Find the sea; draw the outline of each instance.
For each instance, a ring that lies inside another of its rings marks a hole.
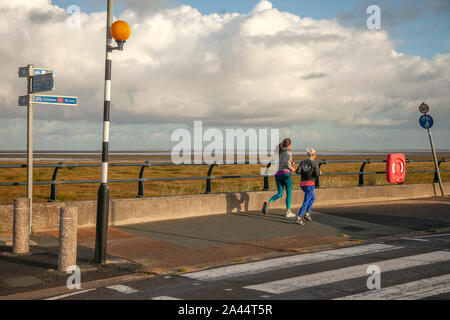
[[[33,152],[33,161],[92,161],[101,157],[101,151],[83,150],[66,150],[62,151],[56,150],[38,150]],[[366,157],[375,156],[384,156],[390,153],[403,153],[407,156],[431,156],[431,150],[417,149],[395,150],[391,149],[381,150],[354,150],[332,149],[316,149],[319,158],[323,158],[327,156],[362,156]],[[171,150],[110,150],[109,153],[110,158],[117,156],[120,161],[125,161],[142,160],[148,157],[155,161],[163,161],[168,159],[171,155]],[[0,150],[0,161],[5,162],[9,162],[26,161],[27,156],[27,152],[22,150]],[[251,151],[235,151],[234,155],[250,155],[256,153]],[[450,150],[446,149],[436,150],[438,155],[450,155]],[[301,156],[305,155],[305,150],[293,150],[294,156]],[[197,154],[201,154],[201,152],[192,152],[192,156]]]

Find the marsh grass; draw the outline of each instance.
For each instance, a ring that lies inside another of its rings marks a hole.
[[[387,182],[385,176],[379,175],[369,175],[365,177],[365,183],[367,186],[371,186],[387,184]]]

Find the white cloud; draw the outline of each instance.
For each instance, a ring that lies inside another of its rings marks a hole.
[[[252,13],[261,12],[267,10],[271,10],[273,7],[272,3],[268,1],[264,0],[262,0],[256,5],[252,11]]]
[[[395,52],[393,43],[386,32],[353,29],[344,27],[335,20],[314,20],[279,11],[269,1],[262,1],[248,14],[203,15],[191,6],[180,6],[144,14],[133,8],[127,10],[119,17],[131,23],[132,33],[123,52],[114,52],[113,65],[112,122],[125,124],[176,123],[192,125],[194,120],[203,120],[209,126],[289,126],[306,124],[315,121],[326,121],[345,127],[370,126],[375,127],[416,126],[417,105],[426,100],[434,111],[446,119],[450,118],[448,103],[450,99],[450,54],[438,55],[429,60]],[[101,122],[103,107],[105,12],[81,14],[81,29],[69,29],[66,24],[67,14],[64,8],[51,5],[50,0],[0,0],[0,66],[2,73],[0,80],[0,113],[4,120],[24,117],[24,107],[17,107],[17,97],[25,93],[25,80],[17,78],[17,69],[30,63],[56,68],[57,93],[80,96],[80,106],[75,108],[60,108],[52,106],[40,106],[36,115],[42,119],[64,121],[72,126]]]

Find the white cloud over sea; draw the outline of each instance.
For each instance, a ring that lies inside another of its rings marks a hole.
[[[308,130],[313,133],[310,137],[317,143],[333,140],[331,129],[341,131],[334,136],[349,136],[351,131],[383,132],[401,128],[406,132],[417,129],[418,105],[425,100],[440,119],[439,126],[443,136],[450,134],[450,54],[439,54],[430,59],[407,55],[395,51],[393,42],[386,32],[343,27],[336,20],[315,20],[276,10],[269,1],[262,1],[248,14],[231,13],[203,15],[197,9],[187,6],[145,11],[131,7],[116,18],[126,20],[132,28],[132,34],[123,52],[113,52],[112,129],[120,128],[122,142],[115,145],[120,149],[133,148],[130,144],[145,126],[155,126],[161,129],[145,131],[169,143],[170,129],[179,126],[192,126],[194,120],[202,120],[205,126],[230,127],[278,127],[298,138],[308,137]],[[51,4],[51,0],[0,0],[0,95],[1,133],[0,148],[11,148],[13,136],[20,127],[24,127],[25,107],[17,107],[17,96],[25,94],[25,80],[17,77],[17,68],[29,64],[56,68],[56,93],[79,96],[81,103],[77,108],[61,108],[53,106],[39,106],[36,111],[42,139],[56,135],[58,143],[51,139],[41,144],[47,148],[67,146],[72,137],[74,148],[99,148],[103,103],[105,27],[105,12],[81,13],[81,29],[68,29],[66,9]],[[321,123],[315,128],[309,128],[311,123]]]

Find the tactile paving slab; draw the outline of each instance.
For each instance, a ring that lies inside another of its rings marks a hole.
[[[132,260],[151,268],[175,268],[183,266],[192,266],[219,262],[234,259],[271,253],[294,253],[297,249],[336,243],[342,241],[342,238],[315,234],[304,234],[302,235],[261,239],[223,245],[219,246],[194,248],[184,248],[168,243],[139,237],[133,240],[122,241],[108,246],[108,253],[112,255]]]
[[[219,263],[224,261],[273,253],[282,253],[291,254],[297,252],[298,249],[342,242],[343,238],[334,236],[315,234],[315,233],[276,237],[245,241],[230,241],[221,245],[190,248],[184,247],[168,242],[149,238],[130,233],[113,227],[108,229],[107,255],[122,258],[142,265],[148,268],[161,269],[170,269],[191,266],[199,266],[204,264]],[[82,247],[93,249],[95,242],[95,228],[85,228],[78,231],[78,239],[79,251]],[[57,236],[56,232],[50,232],[53,236]]]

